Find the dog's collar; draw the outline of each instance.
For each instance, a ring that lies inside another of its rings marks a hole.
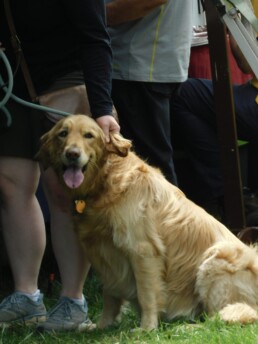
[[[75,213],[82,214],[83,214],[87,206],[86,201],[83,199],[77,199],[75,200],[74,201],[74,207]]]

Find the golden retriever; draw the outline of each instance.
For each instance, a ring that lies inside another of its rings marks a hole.
[[[86,209],[80,209],[73,217],[76,230],[94,269],[99,273],[103,283],[104,308],[98,324],[98,328],[104,328],[112,324],[119,313],[123,300],[128,300],[139,309],[141,318],[141,329],[157,329],[159,319],[171,320],[182,317],[191,319],[203,312],[212,315],[218,312],[223,320],[230,322],[250,323],[257,320],[258,290],[258,257],[255,249],[244,244],[221,223],[187,198],[179,189],[168,182],[158,169],[150,166],[136,155],[131,149],[131,142],[118,134],[111,135],[111,142],[106,144],[103,132],[93,119],[83,115],[75,115],[64,118],[42,137],[42,144],[38,156],[45,169],[51,166],[56,172],[67,191],[75,201],[83,201]]]

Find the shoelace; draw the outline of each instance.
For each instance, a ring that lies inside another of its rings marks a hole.
[[[15,303],[16,298],[15,297],[14,295],[10,295],[4,299],[1,304],[1,309],[9,309],[10,307],[10,302],[11,304]]]
[[[18,304],[17,296],[14,294],[12,294],[10,295],[4,299],[1,305],[1,308],[9,308],[8,305],[11,304]]]
[[[60,301],[48,314],[48,316],[54,318],[54,315],[59,312],[66,318],[71,318],[71,308],[70,304],[68,300],[60,300]],[[60,313],[58,316],[59,319],[60,315]]]
[[[20,308],[19,301],[19,297],[22,298],[22,296],[19,296],[18,299],[16,294],[12,294],[5,298],[1,304],[1,309],[4,310],[10,310],[12,309],[12,305],[16,305],[18,311],[21,312],[22,312],[22,309]]]

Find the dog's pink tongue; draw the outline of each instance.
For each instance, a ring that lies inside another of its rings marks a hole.
[[[76,188],[80,186],[83,181],[84,177],[83,173],[82,173],[81,169],[74,167],[71,167],[67,168],[63,175],[64,180],[66,184],[69,188]]]

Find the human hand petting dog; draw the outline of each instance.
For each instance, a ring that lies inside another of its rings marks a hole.
[[[119,133],[120,131],[120,127],[118,123],[114,117],[110,115],[104,115],[106,116],[102,116],[95,119],[98,124],[102,129],[105,135],[106,141],[108,144],[110,141],[110,135],[109,137],[110,132],[115,133]]]

